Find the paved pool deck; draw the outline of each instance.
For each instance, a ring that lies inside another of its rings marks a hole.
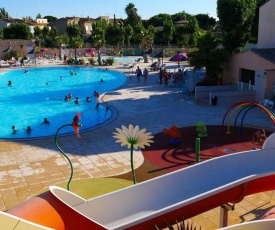
[[[203,121],[207,125],[214,125],[221,124],[223,116],[229,106],[223,105],[211,106],[206,102],[197,103],[190,97],[179,92],[181,88],[173,87],[168,87],[158,84],[158,73],[150,71],[146,84],[143,79],[138,83],[136,78],[124,64],[117,64],[107,68],[126,73],[129,81],[121,88],[107,93],[102,96],[101,100],[113,110],[115,115],[105,124],[85,132],[81,132],[81,140],[74,135],[57,138],[60,146],[68,155],[74,165],[74,175],[73,180],[89,178],[108,177],[123,174],[130,171],[130,157],[129,150],[116,143],[112,133],[123,125],[127,126],[130,124],[137,125],[155,134],[170,126],[175,125],[181,127],[192,126],[198,121]],[[53,137],[51,138],[19,141],[13,140],[0,140],[0,210],[5,211],[10,209],[23,202],[51,185],[66,181],[70,176],[69,164],[56,148]],[[243,221],[248,221],[258,218],[261,213],[274,206],[275,197],[273,200],[272,192],[266,192],[246,197],[241,203],[236,205],[235,210],[229,212],[229,225]],[[217,229],[219,222],[219,207],[193,218],[194,223],[200,225],[204,229]],[[255,111],[245,119],[245,124],[265,128],[274,125],[261,111]],[[144,161],[141,151],[135,151],[134,164],[137,169]],[[174,71],[177,67],[175,63],[165,60],[166,66],[170,71]],[[143,70],[145,67],[150,68],[150,63],[137,63],[133,70],[138,66]],[[0,68],[0,72],[9,70],[9,68]]]

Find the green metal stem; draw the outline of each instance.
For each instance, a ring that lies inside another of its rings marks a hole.
[[[195,161],[198,162],[200,162],[200,138],[196,138],[196,157]]]
[[[134,184],[136,184],[136,178],[133,162],[133,144],[131,144],[131,167],[133,179]]]
[[[70,159],[69,158],[65,153],[59,146],[57,142],[57,136],[60,130],[63,128],[68,126],[72,126],[71,124],[67,124],[62,126],[56,131],[55,136],[55,144],[59,151],[65,156],[68,161],[70,165],[71,170],[71,174],[69,180],[67,184],[67,189],[69,192],[70,188],[70,183],[72,179],[73,175],[73,166]]]

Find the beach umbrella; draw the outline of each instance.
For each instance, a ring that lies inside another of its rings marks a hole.
[[[40,54],[43,53],[35,49],[33,49],[26,54]]]
[[[89,47],[86,51],[86,53],[89,53],[93,58],[94,56],[94,50],[90,48]]]
[[[150,54],[148,55],[152,54],[152,50],[153,51],[151,47],[149,50],[143,52],[143,54]]]
[[[46,48],[43,48],[39,51],[41,52],[45,52],[49,49]]]
[[[164,52],[162,49],[162,51],[158,53],[153,56],[155,58],[160,58],[164,57]]]
[[[15,52],[15,50],[11,49],[11,46],[10,46],[6,49],[2,51],[5,53]]]
[[[182,61],[186,61],[188,57],[186,53],[178,53],[176,54],[169,59],[169,61],[179,61],[177,62]]]
[[[34,55],[35,65],[36,63],[36,54],[41,54],[43,53],[35,49],[33,49],[26,54],[33,54]]]
[[[178,62],[178,66],[180,66],[180,61],[186,61],[188,57],[186,53],[183,53],[179,52],[173,56],[168,60],[171,61],[177,61]]]
[[[86,50],[86,53],[93,53],[94,52],[92,48],[91,50],[90,48]]]

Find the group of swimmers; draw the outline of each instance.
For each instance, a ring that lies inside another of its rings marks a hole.
[[[71,93],[69,93],[69,94],[65,96],[64,101],[69,101],[73,99],[73,97]]]
[[[71,93],[69,93],[69,94],[65,96],[64,101],[69,101],[73,99],[73,97]],[[75,104],[79,104],[80,102],[79,97],[76,97],[74,102]],[[86,102],[91,102],[91,100],[90,96],[87,96],[85,99]],[[95,96],[99,95],[99,93],[95,91],[96,93],[95,92],[96,95]]]
[[[74,71],[70,71],[70,75],[76,75],[77,74],[76,71],[72,72]]]
[[[46,118],[45,117],[42,123],[41,121],[41,125],[49,126],[50,125],[50,121]],[[12,126],[12,134],[16,134],[19,130],[15,127],[17,126]],[[31,126],[27,126],[25,130],[27,133],[31,133],[31,132],[33,129],[32,130]]]

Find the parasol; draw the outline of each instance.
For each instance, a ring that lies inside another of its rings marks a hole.
[[[178,67],[180,65],[180,61],[186,61],[188,57],[186,53],[181,53],[179,52],[173,56],[168,60],[171,61],[177,61],[178,63]]]

